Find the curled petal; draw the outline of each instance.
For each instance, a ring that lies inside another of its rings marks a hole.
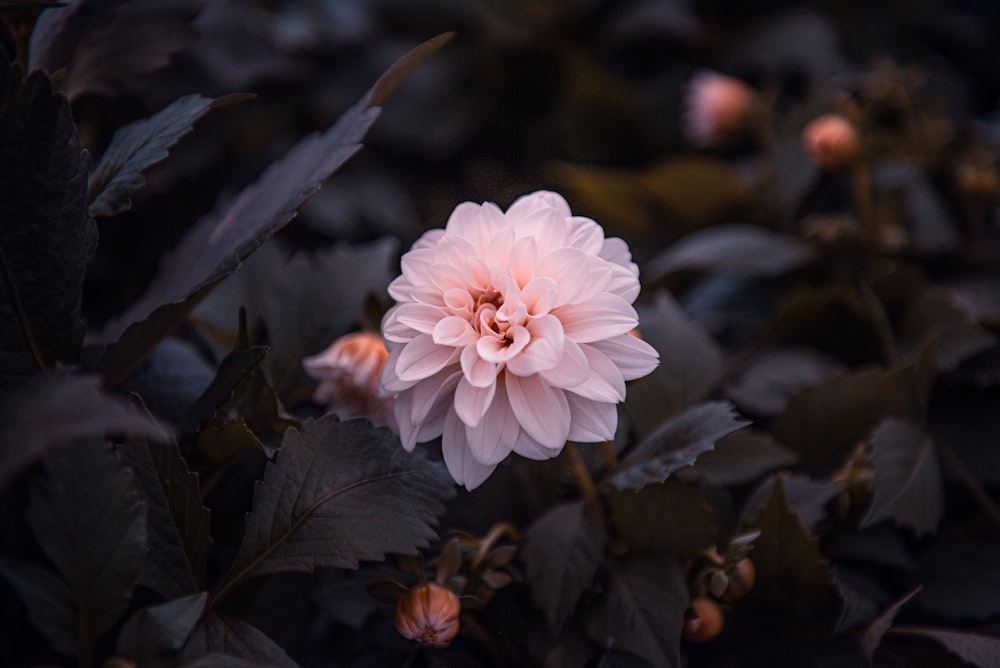
[[[524,431],[543,446],[554,449],[562,448],[568,436],[570,425],[569,405],[563,390],[549,386],[537,375],[522,377],[506,374],[506,381],[508,394],[513,411]]]
[[[520,297],[528,312],[534,316],[545,315],[556,305],[558,294],[558,285],[551,277],[535,277],[524,286]]]
[[[463,347],[473,345],[478,340],[478,335],[470,324],[468,319],[457,316],[450,316],[439,318],[432,330],[432,337],[435,344],[454,347]]]
[[[589,345],[603,353],[618,367],[626,381],[646,376],[658,366],[659,360],[659,354],[651,345],[631,334],[624,334],[619,336],[600,341],[593,342]]]
[[[563,353],[557,365],[544,371],[540,372],[545,382],[556,387],[567,388],[575,387],[586,381],[590,375],[590,370],[587,358],[580,345],[570,339],[564,339],[563,346]]]
[[[565,338],[561,324],[558,319],[550,315],[536,318],[529,323],[530,341],[516,357],[511,356],[507,362],[508,369],[513,373],[520,376],[526,376],[555,368],[560,364],[564,355],[564,344]]]
[[[461,367],[467,381],[472,385],[478,387],[485,387],[494,383],[498,373],[499,365],[495,363],[484,360],[478,353],[475,347],[470,346],[462,351],[460,359]]]
[[[567,392],[567,399],[570,407],[571,417],[571,427],[568,439],[581,442],[591,442],[608,441],[614,439],[618,418],[617,405],[610,403],[592,401]]]
[[[567,389],[573,393],[594,401],[616,403],[625,400],[625,382],[621,372],[615,364],[605,355],[588,344],[584,344],[580,347],[586,357],[589,370],[589,375],[586,381]]]
[[[629,332],[638,324],[638,319],[634,310],[630,304],[617,295],[606,293],[597,296],[585,302],[560,307],[552,312],[560,319],[567,336],[580,343],[585,343],[605,339]]]
[[[434,343],[431,335],[421,335],[410,342],[402,348],[395,365],[395,373],[401,381],[421,380],[433,375],[450,363],[457,361],[460,353],[457,349],[446,346],[441,346]]]
[[[394,320],[423,334],[431,334],[445,314],[440,307],[417,303],[403,303],[398,306],[394,313]]]

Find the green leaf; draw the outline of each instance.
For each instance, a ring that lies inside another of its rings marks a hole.
[[[209,533],[209,512],[204,506],[199,488],[198,476],[189,471],[175,443],[159,444],[142,441],[134,441],[117,446],[116,450],[130,465],[147,501],[150,553],[138,581],[166,598],[175,598],[187,595],[202,589],[211,540]]]
[[[662,482],[679,469],[692,464],[700,454],[713,448],[716,440],[745,426],[750,422],[738,419],[732,405],[727,402],[708,402],[690,408],[662,425],[645,437],[622,461],[619,466],[606,478],[606,483],[617,490],[628,489],[637,490],[650,483]]]
[[[860,639],[861,648],[868,662],[872,662],[875,650],[879,647],[886,632],[890,629],[897,613],[919,593],[920,588],[918,587],[896,601],[868,625]]]
[[[748,526],[760,530],[761,534],[754,543],[753,560],[756,567],[756,582],[751,596],[782,603],[801,610],[814,610],[824,603],[830,591],[831,575],[829,568],[821,555],[818,542],[803,525],[798,516],[789,506],[785,496],[784,479],[778,475],[768,499]]]
[[[913,530],[917,537],[935,532],[944,512],[944,493],[940,471],[930,434],[920,426],[897,420],[888,420],[880,425],[872,434],[870,462],[874,470],[872,485],[873,498],[860,527],[865,528],[886,519]]]
[[[78,361],[85,329],[81,316],[83,282],[88,262],[97,242],[97,226],[87,216],[85,194],[89,156],[81,146],[67,99],[52,93],[50,82],[42,72],[34,72],[22,81],[19,69],[0,55],[0,238],[0,392],[9,389],[30,375],[61,362]]]
[[[140,664],[148,660],[175,655],[182,651],[196,624],[202,616],[207,599],[207,592],[200,592],[153,606],[141,609],[131,616],[120,631],[116,651],[116,655],[129,657]]]
[[[434,48],[418,47],[397,61],[355,105],[345,112],[335,124],[325,131],[303,138],[280,159],[267,168],[257,181],[243,189],[223,210],[202,217],[163,261],[159,273],[142,297],[119,317],[105,326],[104,336],[117,341],[107,349],[100,365],[101,374],[113,384],[119,382],[135,368],[159,340],[180,324],[211,287],[234,272],[247,257],[294,218],[299,207],[316,192],[322,183],[361,148],[361,142],[380,113],[372,100],[381,102],[398,78],[412,71],[443,43],[440,37],[428,43]]]
[[[233,617],[209,611],[201,619],[194,628],[182,654],[183,666],[244,665],[239,663],[209,661],[208,657],[212,655],[220,655],[245,662],[245,665],[263,666],[270,668],[296,668],[297,664],[287,656],[284,650],[262,632],[253,626]]]
[[[606,536],[604,529],[582,501],[554,506],[534,522],[525,533],[525,542],[520,554],[526,568],[526,578],[534,601],[543,611],[551,629],[558,632],[574,610],[583,593],[591,587],[598,568],[603,561]]]
[[[991,543],[976,542],[966,538],[937,543],[919,558],[920,577],[923,587],[918,600],[921,607],[927,611],[950,620],[985,620],[1000,612],[1000,547]]]
[[[591,638],[606,649],[623,649],[644,659],[654,666],[665,668],[677,668],[681,665],[679,651],[681,631],[690,599],[683,568],[673,559],[638,553],[626,557],[613,563],[606,591],[586,618],[586,629]]]
[[[970,632],[939,628],[911,626],[901,626],[891,629],[892,634],[914,635],[930,639],[940,644],[957,657],[980,668],[993,668],[997,663],[997,658],[1000,654],[1000,637]]]
[[[425,547],[437,536],[432,526],[444,509],[444,501],[455,494],[451,480],[442,464],[428,460],[422,453],[406,453],[396,436],[384,429],[375,429],[365,420],[340,421],[330,414],[318,420],[304,422],[302,430],[288,429],[275,462],[268,464],[263,479],[257,486],[242,543],[231,567],[212,596],[215,601],[236,584],[251,576],[288,571],[311,571],[318,566],[356,568],[360,560],[382,560],[386,553],[413,554],[418,547]]]
[[[664,484],[647,485],[637,492],[629,491],[617,491],[608,496],[613,522],[621,539],[632,549],[647,549],[666,552],[679,558],[690,557],[699,550],[713,545],[716,537],[715,518],[711,508],[696,490],[673,479],[668,479]]]
[[[798,463],[799,457],[796,452],[785,446],[778,443],[768,435],[748,429],[742,429],[723,437],[716,443],[715,448],[699,455],[694,465],[693,473],[708,480],[712,484],[718,486],[732,486],[748,483],[775,469],[792,466]]]
[[[108,433],[128,433],[163,441],[170,439],[169,432],[148,416],[136,410],[126,400],[103,393],[97,376],[73,376],[63,369],[53,369],[30,379],[16,393],[6,396],[0,403],[0,484],[4,484],[7,478],[52,448],[78,438],[102,436]]]
[[[90,216],[96,218],[115,216],[131,208],[131,195],[145,186],[143,172],[168,157],[170,148],[193,130],[194,123],[210,110],[240,96],[230,96],[213,100],[196,94],[180,98],[147,119],[136,121],[116,131],[98,163],[90,173],[87,195]]]

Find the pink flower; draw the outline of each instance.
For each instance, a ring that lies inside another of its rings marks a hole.
[[[831,170],[838,170],[853,162],[858,153],[858,137],[853,125],[845,118],[836,114],[826,114],[810,122],[803,130],[802,138],[805,149],[811,160],[822,169]]]
[[[709,70],[703,70],[696,73],[689,84],[682,115],[682,129],[686,137],[696,146],[705,147],[725,143],[732,140],[747,127],[755,97],[754,91],[742,80]]]
[[[452,591],[435,583],[425,583],[416,585],[398,599],[394,611],[394,624],[401,635],[410,640],[415,640],[419,645],[441,648],[447,647],[459,631],[460,600]]]
[[[445,229],[426,232],[402,258],[402,274],[389,285],[390,295],[398,302],[383,318],[382,328],[390,353],[381,381],[385,392],[396,394],[395,412],[404,448],[441,436],[444,460],[455,481],[471,489],[482,483],[511,451],[536,461],[557,456],[567,440],[589,442],[613,439],[617,424],[617,404],[625,398],[625,381],[647,375],[659,363],[655,349],[629,333],[638,323],[632,304],[639,292],[638,270],[621,238],[605,238],[602,228],[591,219],[573,215],[561,195],[542,191],[519,198],[505,213],[493,203],[462,203],[452,212]]]
[[[338,339],[322,353],[303,359],[303,367],[309,376],[319,381],[313,395],[313,400],[328,407],[342,418],[367,417],[377,426],[388,426],[395,429],[392,398],[381,396],[379,379],[388,356],[388,352],[380,335],[374,332],[364,331],[346,335]]]

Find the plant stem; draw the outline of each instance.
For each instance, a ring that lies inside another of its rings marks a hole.
[[[605,518],[604,511],[597,488],[588,467],[577,449],[574,443],[568,441],[564,449],[572,472],[586,503],[592,508],[603,523]]]

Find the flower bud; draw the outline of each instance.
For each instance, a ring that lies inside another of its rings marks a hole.
[[[811,160],[819,167],[826,170],[838,170],[852,163],[858,154],[858,137],[853,125],[845,118],[836,114],[827,114],[811,121],[804,129],[802,136],[805,149]]]
[[[724,617],[721,607],[713,600],[706,597],[696,597],[690,602],[693,615],[684,621],[682,632],[684,639],[693,642],[706,642],[717,636],[721,631],[724,624]]]
[[[303,368],[309,376],[319,381],[313,395],[313,400],[321,404],[325,404],[342,418],[366,417],[375,424],[396,428],[393,413],[393,399],[380,395],[380,376],[389,354],[380,335],[374,332],[363,331],[346,335],[336,340],[324,352],[303,359]]]
[[[744,597],[752,590],[755,582],[755,566],[750,559],[745,558],[736,563],[728,575],[728,580],[725,588],[719,598],[725,602],[732,602]]]
[[[984,162],[964,162],[957,167],[956,174],[956,180],[960,189],[971,197],[990,199],[997,195],[1000,190],[1000,177],[991,164]]]
[[[697,146],[704,147],[726,143],[737,137],[749,124],[755,100],[755,92],[742,80],[707,70],[696,73],[689,84],[682,116],[682,129],[686,137]]]
[[[459,599],[452,591],[435,583],[423,583],[413,587],[397,600],[394,616],[394,622],[397,629],[402,636],[424,646],[439,648],[447,647],[458,632],[461,606]]]

